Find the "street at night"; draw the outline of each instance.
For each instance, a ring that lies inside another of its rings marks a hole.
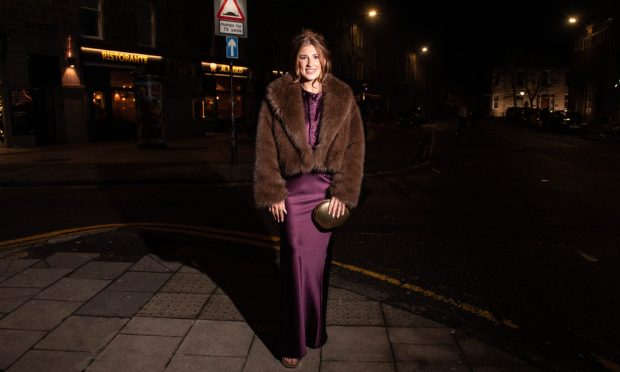
[[[509,352],[538,363],[541,368],[569,368],[572,363],[588,364],[615,351],[620,330],[616,321],[618,281],[615,218],[619,204],[614,196],[620,181],[617,147],[575,135],[560,135],[514,125],[501,121],[490,121],[471,134],[456,136],[454,122],[434,123],[411,129],[380,127],[369,130],[369,155],[361,205],[335,238],[334,260],[364,270],[361,274],[339,268],[345,276],[385,291],[393,303],[473,334]],[[2,230],[2,240],[71,228],[120,223],[156,223],[204,227],[248,233],[277,235],[277,225],[254,209],[249,185],[167,184],[143,181],[136,184],[100,186],[58,185],[54,187],[19,185],[3,188],[2,201],[6,217]],[[30,154],[32,167],[53,155],[71,164],[70,151],[50,154],[43,151]],[[370,278],[363,272],[379,273],[400,283]],[[173,169],[173,164],[152,166]]]
[[[620,111],[619,6],[615,0],[531,0],[491,4],[394,1],[178,0],[23,0],[0,3],[0,371],[274,371],[290,369],[327,372],[448,371],[459,372],[620,371],[620,230]]]

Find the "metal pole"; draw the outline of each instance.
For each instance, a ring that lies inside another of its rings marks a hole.
[[[235,121],[234,104],[234,97],[233,74],[233,62],[231,59],[230,64],[230,88],[231,110],[231,165],[236,167],[237,163],[237,154],[236,133]]]

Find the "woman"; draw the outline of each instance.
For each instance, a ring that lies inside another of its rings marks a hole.
[[[321,231],[312,223],[311,212],[318,203],[329,197],[329,213],[336,218],[344,213],[345,207],[354,208],[358,202],[363,174],[364,142],[363,127],[359,110],[349,86],[330,74],[330,57],[322,35],[303,29],[292,41],[292,72],[270,83],[260,111],[257,128],[254,179],[254,195],[257,206],[267,209],[282,227],[281,246],[282,297],[283,313],[281,319],[281,349],[282,363],[287,367],[296,367],[306,352],[306,347],[319,348],[327,341],[325,317],[328,284],[330,232]]]

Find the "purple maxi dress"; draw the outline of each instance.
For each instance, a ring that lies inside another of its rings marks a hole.
[[[284,357],[302,358],[306,353],[306,346],[314,348],[321,347],[327,340],[325,321],[329,267],[329,247],[331,232],[320,232],[312,222],[311,215],[312,210],[320,201],[325,199],[331,178],[327,173],[305,173],[286,179],[286,186],[288,193],[285,203],[287,212],[282,235],[281,263],[283,311],[281,321],[281,350]],[[311,93],[302,90],[306,118],[307,140],[313,150],[317,143],[322,106],[322,93]]]

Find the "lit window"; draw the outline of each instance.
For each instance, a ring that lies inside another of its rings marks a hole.
[[[153,4],[147,1],[140,0],[136,2],[136,14],[137,32],[138,44],[152,47],[155,46],[155,34],[154,30],[155,22],[155,18]]]
[[[84,37],[103,39],[102,30],[101,1],[102,0],[80,0],[80,11],[79,15],[80,21],[80,34]]]
[[[493,94],[493,109],[498,109],[499,107],[499,95],[495,94],[494,96]]]

